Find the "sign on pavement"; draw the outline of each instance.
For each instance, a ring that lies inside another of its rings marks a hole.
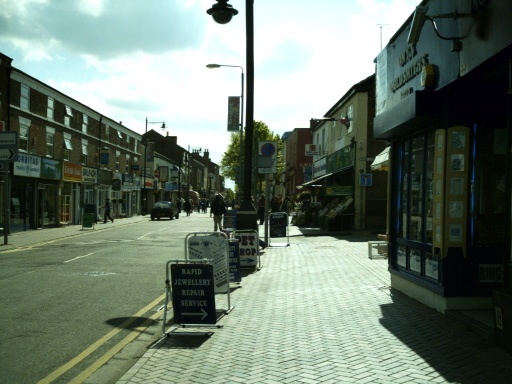
[[[213,266],[210,264],[171,264],[171,281],[174,319],[174,323],[179,324],[216,324],[216,315],[214,285],[214,277]]]

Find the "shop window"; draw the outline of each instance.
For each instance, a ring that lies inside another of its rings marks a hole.
[[[475,147],[473,151],[474,165],[472,172],[473,185],[471,189],[472,193],[470,201],[472,216],[470,231],[472,232],[470,238],[474,246],[481,247],[502,247],[505,239],[504,234],[506,188],[506,169],[507,135],[510,134],[506,128],[497,128],[493,130],[487,126],[474,127],[475,141]]]
[[[432,132],[404,141],[401,145],[401,155],[399,171],[400,182],[399,187],[398,237],[413,241],[430,244],[432,243],[433,188],[434,137]]]

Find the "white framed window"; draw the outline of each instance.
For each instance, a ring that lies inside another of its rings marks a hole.
[[[49,120],[53,120],[54,118],[54,99],[50,97],[48,97],[47,104],[47,117]]]
[[[46,127],[46,149],[45,153],[47,157],[53,157],[54,153],[54,143],[55,129],[50,127]]]
[[[81,159],[81,163],[85,165],[87,164],[87,159],[88,155],[87,153],[88,141],[84,139],[82,139],[82,148]]]
[[[107,125],[105,125],[105,141],[109,142],[107,141],[109,141],[110,127]]]
[[[30,102],[30,89],[27,85],[21,84],[20,97],[20,108],[24,110],[29,110]]]
[[[67,133],[64,133],[64,139],[63,158],[64,160],[69,161],[70,157],[70,153],[73,148],[72,147],[72,139],[71,134]]]
[[[348,133],[352,132],[353,128],[353,106],[351,105],[349,105],[347,109],[346,117],[348,118],[349,122],[349,126],[347,130],[347,134]]]
[[[69,128],[70,124],[71,118],[73,116],[72,114],[72,110],[70,106],[65,105],[66,115],[64,117],[64,125],[68,126]]]
[[[126,155],[125,174],[126,173],[130,173],[129,167],[130,163],[130,158],[131,158],[129,154]]]
[[[122,139],[123,137],[122,133],[119,131],[117,131],[117,135],[119,139]]]
[[[83,114],[82,129],[82,133],[87,134],[88,128],[88,116],[85,114]]]
[[[120,169],[120,151],[116,151],[116,163],[115,167],[116,171],[119,171]]]
[[[31,121],[25,118],[21,117],[19,117],[20,130],[18,142],[18,149],[21,151],[28,152],[29,150],[28,144],[29,142],[29,135],[30,129],[29,129],[31,122]]]

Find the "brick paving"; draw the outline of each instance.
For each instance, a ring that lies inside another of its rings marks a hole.
[[[261,256],[262,268],[243,278],[240,288],[234,289],[230,296],[233,310],[218,321],[223,328],[206,328],[214,334],[209,339],[199,335],[205,328],[180,328],[169,337],[164,337],[149,348],[142,358],[127,371],[117,383],[244,384],[302,383],[309,384],[354,383],[512,383],[512,356],[494,346],[492,340],[474,333],[467,324],[441,314],[390,288],[386,259],[368,259],[367,241],[376,236],[351,235],[342,237],[322,236],[303,236],[297,227],[290,226],[290,247],[267,247]],[[193,336],[175,335],[182,332],[198,332]]]

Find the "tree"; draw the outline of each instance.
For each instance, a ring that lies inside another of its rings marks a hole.
[[[245,136],[241,139],[239,133],[232,133],[227,149],[224,153],[221,162],[221,171],[224,177],[228,178],[235,181],[237,185],[237,189],[240,193],[240,182],[237,175],[243,170],[245,141]],[[283,165],[281,160],[283,144],[278,134],[274,134],[264,122],[259,121],[255,121],[253,135],[254,139],[253,148],[253,154],[257,154],[258,146],[257,148],[258,142],[265,141],[274,141],[278,143],[277,166],[277,172],[276,177],[278,178],[283,171]]]

